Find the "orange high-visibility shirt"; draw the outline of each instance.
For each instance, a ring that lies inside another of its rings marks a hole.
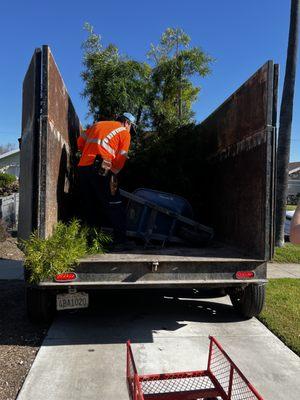
[[[80,161],[78,165],[81,166],[85,166],[92,165],[97,154],[99,154],[105,160],[111,161],[112,165],[111,169],[113,173],[118,173],[123,167],[126,161],[131,139],[129,131],[118,122],[116,121],[103,121],[96,123],[85,132],[81,134],[77,141],[78,148],[82,153]]]

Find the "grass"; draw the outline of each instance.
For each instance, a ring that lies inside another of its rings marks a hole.
[[[286,211],[294,211],[297,207],[297,205],[287,205],[286,207]]]
[[[294,279],[286,278],[284,279],[271,279],[267,285],[266,294],[266,300],[265,307],[259,318],[262,323],[263,323],[292,350],[298,355],[300,356],[300,304],[299,300],[300,296],[300,279]]]
[[[273,261],[279,263],[300,263],[300,246],[298,245],[294,245],[290,243],[285,243],[284,247],[277,247],[275,250]]]

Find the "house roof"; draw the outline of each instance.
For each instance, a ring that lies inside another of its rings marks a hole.
[[[290,174],[291,172],[291,171],[297,168],[300,168],[300,162],[290,162],[288,168]]]
[[[15,149],[13,150],[12,150],[8,152],[4,153],[0,155],[0,160],[10,156],[14,154],[19,153],[20,151],[19,149]]]
[[[299,171],[300,169],[300,167],[296,167],[298,168],[295,168],[289,171],[289,175],[290,175]]]

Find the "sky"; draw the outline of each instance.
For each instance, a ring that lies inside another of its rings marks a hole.
[[[82,124],[89,122],[86,118],[88,111],[87,102],[81,95],[83,84],[80,74],[82,70],[82,52],[81,45],[87,36],[83,28],[84,22],[89,22],[101,36],[104,44],[113,43],[119,47],[120,51],[137,60],[145,61],[151,43],[157,44],[163,31],[169,27],[181,27],[192,37],[192,45],[199,46],[215,59],[210,76],[195,81],[201,86],[200,96],[194,106],[197,121],[201,122],[266,61],[271,59],[280,64],[279,107],[283,83],[288,36],[290,5],[289,0],[187,0],[183,1],[171,0],[126,0],[103,1],[89,0],[82,1],[56,0],[31,1],[7,0],[0,3],[0,144],[16,143],[21,131],[22,93],[22,82],[33,52],[36,47],[46,44],[50,46]],[[295,96],[291,151],[291,161],[300,161],[300,67],[298,58],[298,71]]]

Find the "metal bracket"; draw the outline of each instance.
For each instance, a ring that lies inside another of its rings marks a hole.
[[[154,261],[153,263],[152,261],[152,272],[157,272],[158,270],[159,262],[158,261]]]

